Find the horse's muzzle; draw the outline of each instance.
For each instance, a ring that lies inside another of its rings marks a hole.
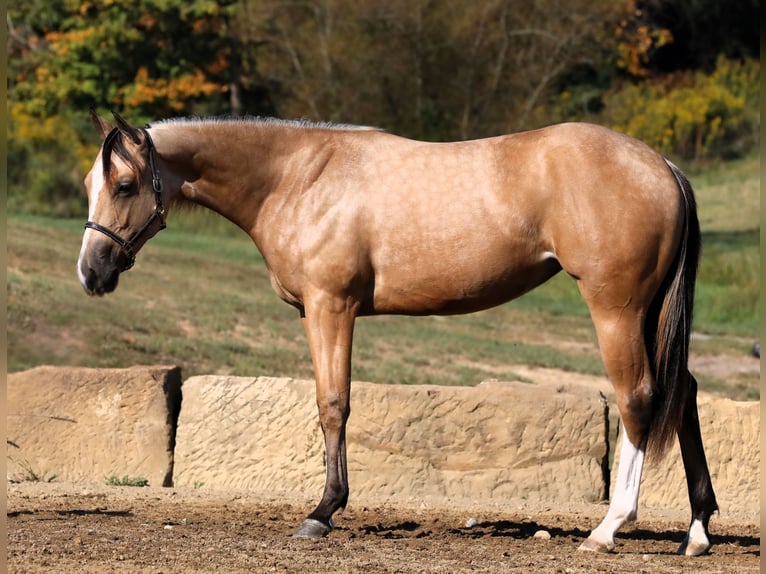
[[[87,294],[93,296],[102,296],[115,290],[118,284],[120,272],[119,267],[111,264],[99,265],[93,267],[88,265],[86,261],[79,261],[77,267],[78,275],[81,285]]]

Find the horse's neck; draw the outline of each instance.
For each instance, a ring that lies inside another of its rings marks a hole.
[[[293,161],[298,154],[311,158],[310,150],[322,144],[303,130],[288,130],[272,126],[232,122],[215,124],[195,123],[157,125],[155,140],[160,156],[166,161],[179,180],[182,198],[213,210],[226,217],[251,234],[262,205],[268,196],[284,187],[285,173],[289,164],[291,179],[304,166],[308,167],[305,162]]]

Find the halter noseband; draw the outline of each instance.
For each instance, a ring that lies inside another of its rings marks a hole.
[[[121,271],[127,271],[134,265],[136,257],[133,249],[138,241],[158,219],[160,223],[159,231],[166,228],[166,211],[163,205],[162,198],[163,185],[157,168],[156,149],[150,135],[146,129],[139,128],[145,137],[149,152],[148,156],[152,179],[152,186],[155,197],[155,209],[141,228],[131,235],[129,239],[125,240],[112,230],[93,221],[86,221],[85,227],[102,233],[118,244],[127,257],[127,261]],[[107,136],[104,142],[104,148],[119,132],[118,128],[114,128]]]

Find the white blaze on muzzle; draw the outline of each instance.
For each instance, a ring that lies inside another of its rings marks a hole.
[[[88,190],[88,197],[89,205],[88,220],[91,221],[95,218],[95,213],[101,191],[106,183],[103,171],[103,163],[99,154],[90,173],[90,186]],[[86,228],[84,233],[77,263],[77,270],[78,278],[82,286],[87,289],[85,276],[82,270],[83,260],[95,233],[92,229]]]

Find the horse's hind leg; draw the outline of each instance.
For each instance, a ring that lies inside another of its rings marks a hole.
[[[615,548],[614,535],[626,522],[635,520],[637,512],[640,482],[643,468],[649,425],[651,419],[653,380],[643,337],[643,313],[626,306],[596,306],[591,299],[589,303],[605,367],[615,390],[623,431],[617,478],[607,515],[579,548],[585,551],[610,552]]]
[[[690,373],[691,386],[684,409],[683,418],[678,434],[685,471],[692,513],[690,528],[684,541],[678,549],[678,553],[693,556],[704,554],[710,547],[708,527],[710,518],[718,509],[703,446],[697,409],[697,382]]]

